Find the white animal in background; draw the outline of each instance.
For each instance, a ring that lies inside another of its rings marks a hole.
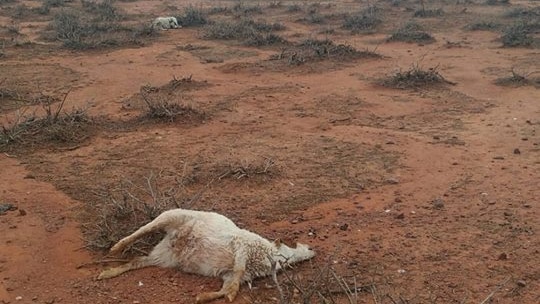
[[[174,29],[181,28],[178,23],[177,19],[174,17],[158,17],[152,22],[152,26],[156,29],[163,29],[161,30]]]
[[[228,218],[217,213],[179,209],[174,209],[162,213],[156,219],[140,228],[135,232],[121,240],[111,248],[111,253],[121,253],[125,248],[144,235],[157,230],[164,230],[166,234],[162,241],[154,247],[148,256],[137,257],[126,264],[103,271],[97,279],[103,279],[115,277],[127,271],[149,266],[176,267],[185,272],[198,274],[206,276],[220,276],[223,280],[223,286],[219,291],[200,293],[196,299],[197,303],[205,302],[224,297],[230,301],[234,300],[242,283],[246,282],[250,284],[253,279],[269,275],[283,266],[310,259],[315,256],[315,252],[306,245],[297,243],[295,248],[289,247],[277,240],[272,242],[254,233],[238,227]]]

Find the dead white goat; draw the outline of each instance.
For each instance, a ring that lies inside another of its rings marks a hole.
[[[223,285],[220,291],[200,293],[195,300],[199,303],[225,297],[230,301],[234,300],[239,290],[240,285],[245,282],[251,283],[254,278],[272,275],[272,263],[279,269],[283,266],[309,259],[315,256],[315,252],[306,245],[302,244],[296,244],[296,248],[291,248],[278,241],[272,242],[256,234],[236,226],[231,220],[224,216],[216,213],[181,209],[174,209],[162,213],[156,219],[142,227],[132,234],[121,240],[111,248],[111,253],[120,253],[128,246],[144,235],[157,230],[164,230],[166,234],[163,240],[155,246],[148,256],[137,257],[123,265],[103,271],[97,279],[103,279],[115,277],[127,271],[149,266],[176,267],[185,272],[198,274],[206,276],[220,276],[223,280]]]
[[[171,29],[176,29],[181,27],[178,23],[177,19],[174,17],[157,17],[157,18],[153,20],[152,25],[154,29],[160,29],[164,30]]]

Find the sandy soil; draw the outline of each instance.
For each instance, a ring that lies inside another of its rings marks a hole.
[[[540,158],[540,94],[536,85],[515,87],[494,85],[495,79],[511,75],[511,68],[527,73],[540,71],[540,54],[536,48],[502,48],[496,32],[464,30],[465,24],[486,17],[496,18],[511,6],[432,4],[445,10],[443,17],[417,19],[429,28],[437,42],[424,45],[383,41],[397,25],[409,19],[416,4],[405,2],[396,6],[381,1],[385,17],[380,28],[370,34],[353,34],[340,28],[339,18],[318,25],[298,20],[307,12],[308,2],[284,2],[274,8],[261,1],[264,14],[254,16],[287,25],[282,35],[291,42],[313,37],[326,38],[361,49],[374,49],[384,57],[310,63],[296,67],[267,59],[281,49],[248,47],[236,42],[202,39],[198,27],[167,31],[144,45],[73,52],[40,37],[52,15],[18,20],[13,11],[18,2],[0,3],[3,46],[0,62],[0,87],[6,90],[0,99],[1,121],[7,129],[21,113],[42,113],[41,106],[9,97],[6,92],[16,92],[26,100],[50,95],[57,106],[68,89],[65,109],[83,108],[96,120],[80,142],[65,144],[49,142],[6,148],[0,159],[0,204],[12,203],[17,209],[0,214],[0,303],[193,303],[196,293],[218,289],[221,280],[154,268],[135,271],[107,281],[95,281],[105,252],[91,249],[92,224],[98,217],[102,194],[127,181],[141,185],[150,174],[168,187],[181,179],[181,203],[190,202],[191,208],[221,212],[242,226],[271,239],[280,237],[290,244],[298,241],[311,244],[318,252],[317,258],[290,271],[308,280],[328,264],[348,282],[358,282],[357,303],[540,303],[540,214],[539,210]],[[144,105],[140,92],[142,86],[158,88],[155,96],[175,100],[201,113],[171,122],[138,119]],[[440,74],[453,83],[407,90],[387,88],[377,84],[377,80],[416,63],[427,69],[437,66]],[[179,1],[135,1],[115,3],[127,13],[147,19],[187,5]],[[254,290],[243,287],[237,303],[276,303],[278,295],[269,278],[256,281]],[[364,3],[337,1],[317,6],[322,14],[345,12],[365,7]],[[170,80],[191,75],[193,81],[166,88]],[[304,11],[290,13],[287,8],[291,3],[299,3]],[[348,303],[339,289],[332,301]],[[337,28],[332,34],[316,34],[326,28]],[[210,2],[197,2],[202,8],[218,6]],[[39,7],[39,2],[23,1],[29,7]],[[523,1],[511,5],[539,5]],[[219,1],[220,6],[235,4]]]

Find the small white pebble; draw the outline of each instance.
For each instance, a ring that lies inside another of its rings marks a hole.
[[[392,211],[389,209],[387,209],[383,212],[388,213]]]
[[[145,285],[140,281],[139,280],[138,285],[139,287]]]
[[[414,211],[409,212],[412,214],[416,214],[416,211],[412,210]]]
[[[23,297],[22,296],[18,296],[14,299],[18,301],[19,301],[23,299]]]
[[[397,272],[401,274],[405,273],[407,271],[403,269],[398,269]]]

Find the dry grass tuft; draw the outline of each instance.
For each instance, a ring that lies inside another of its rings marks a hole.
[[[23,111],[19,111],[16,119],[9,127],[3,126],[0,135],[0,151],[7,151],[16,147],[40,147],[45,146],[50,143],[57,145],[69,145],[78,144],[85,141],[89,135],[93,121],[86,113],[85,109],[74,109],[68,112],[62,111],[65,104],[67,93],[60,104],[54,109],[52,102],[46,102],[41,105],[46,116],[40,117],[36,115],[25,116]]]
[[[383,86],[388,87],[400,89],[405,89],[418,88],[427,86],[431,86],[441,84],[454,84],[443,77],[438,71],[438,67],[430,68],[426,70],[422,69],[418,64],[414,64],[409,70],[403,71],[399,71],[393,75],[387,78],[380,81]]]

